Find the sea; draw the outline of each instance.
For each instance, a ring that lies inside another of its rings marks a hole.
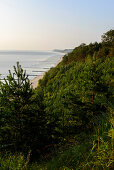
[[[62,53],[50,51],[0,51],[0,79],[2,80],[7,77],[8,73],[9,75],[9,70],[11,70],[12,74],[14,71],[13,66],[16,66],[16,63],[19,62],[19,63],[26,72],[30,80],[39,75],[41,75],[45,72],[49,70],[49,69],[53,67],[58,63],[60,59],[64,54]]]

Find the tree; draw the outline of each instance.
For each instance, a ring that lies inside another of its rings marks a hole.
[[[100,37],[102,37],[102,41],[105,45],[112,46],[113,48],[114,44],[114,30],[111,30],[107,32]]]
[[[23,140],[24,136],[23,132],[26,125],[25,126],[25,121],[27,118],[29,114],[29,106],[31,103],[31,98],[33,94],[32,88],[30,86],[30,82],[28,78],[28,77],[19,64],[18,62],[17,65],[17,69],[14,65],[14,73],[12,74],[10,70],[8,75],[1,84],[0,99],[1,97],[0,104],[3,109],[1,114],[4,121],[4,127],[6,128],[1,127],[5,132],[5,133],[9,132],[7,131],[9,128],[10,134],[10,135],[7,134],[7,141],[3,141],[8,143],[11,142],[12,144],[17,143],[21,143]],[[7,129],[6,127],[7,125]]]
[[[16,149],[14,150],[26,151],[29,149],[35,150],[35,149],[43,144],[42,140],[44,139],[42,131],[43,131],[42,128],[44,128],[44,122],[45,122],[43,109],[40,100],[41,99],[40,94],[36,96],[35,97],[34,92],[31,86],[30,81],[28,77],[19,64],[20,63],[17,63],[17,67],[14,66],[14,71],[13,75],[9,70],[9,74],[6,79],[3,80],[6,82],[2,82],[0,88],[0,107],[2,107],[2,112],[0,112],[0,118],[1,116],[0,124],[0,128],[1,128],[0,132],[1,136],[0,141],[1,145],[9,147],[10,146],[14,146],[12,147]]]

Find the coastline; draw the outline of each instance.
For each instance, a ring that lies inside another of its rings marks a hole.
[[[31,80],[30,81],[31,85],[33,88],[34,90],[38,85],[38,81],[43,78],[44,75],[39,75],[37,76]]]
[[[41,75],[39,75],[34,78],[31,80],[30,81],[31,85],[33,88],[34,90],[38,85],[38,81],[43,78],[46,72],[45,72]],[[54,67],[56,67],[62,60],[64,55],[62,56],[61,56],[59,60],[55,65]]]

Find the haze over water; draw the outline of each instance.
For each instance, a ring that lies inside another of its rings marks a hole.
[[[17,64],[15,63],[19,61],[19,62],[23,69],[26,70],[27,75],[29,75],[29,79],[31,79],[38,75],[41,75],[52,67],[54,67],[57,62],[58,62],[60,58],[63,54],[62,53],[58,53],[50,51],[0,51],[0,69],[1,79],[2,79],[8,75],[8,70],[11,70],[13,73],[13,66]]]

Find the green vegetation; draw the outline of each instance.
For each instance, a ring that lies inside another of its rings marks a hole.
[[[102,42],[100,43],[95,42],[88,45],[82,44],[67,55],[63,56],[63,61],[54,68],[50,69],[40,81],[38,86],[35,90],[31,88],[29,79],[23,71],[18,62],[16,67],[14,67],[14,73],[9,72],[9,75],[5,81],[0,83],[0,147],[1,151],[0,164],[0,169],[46,169],[50,170],[63,169],[81,169],[113,169],[113,126],[113,89],[114,91],[113,82],[113,72],[114,40],[114,30],[110,30],[102,36]]]

